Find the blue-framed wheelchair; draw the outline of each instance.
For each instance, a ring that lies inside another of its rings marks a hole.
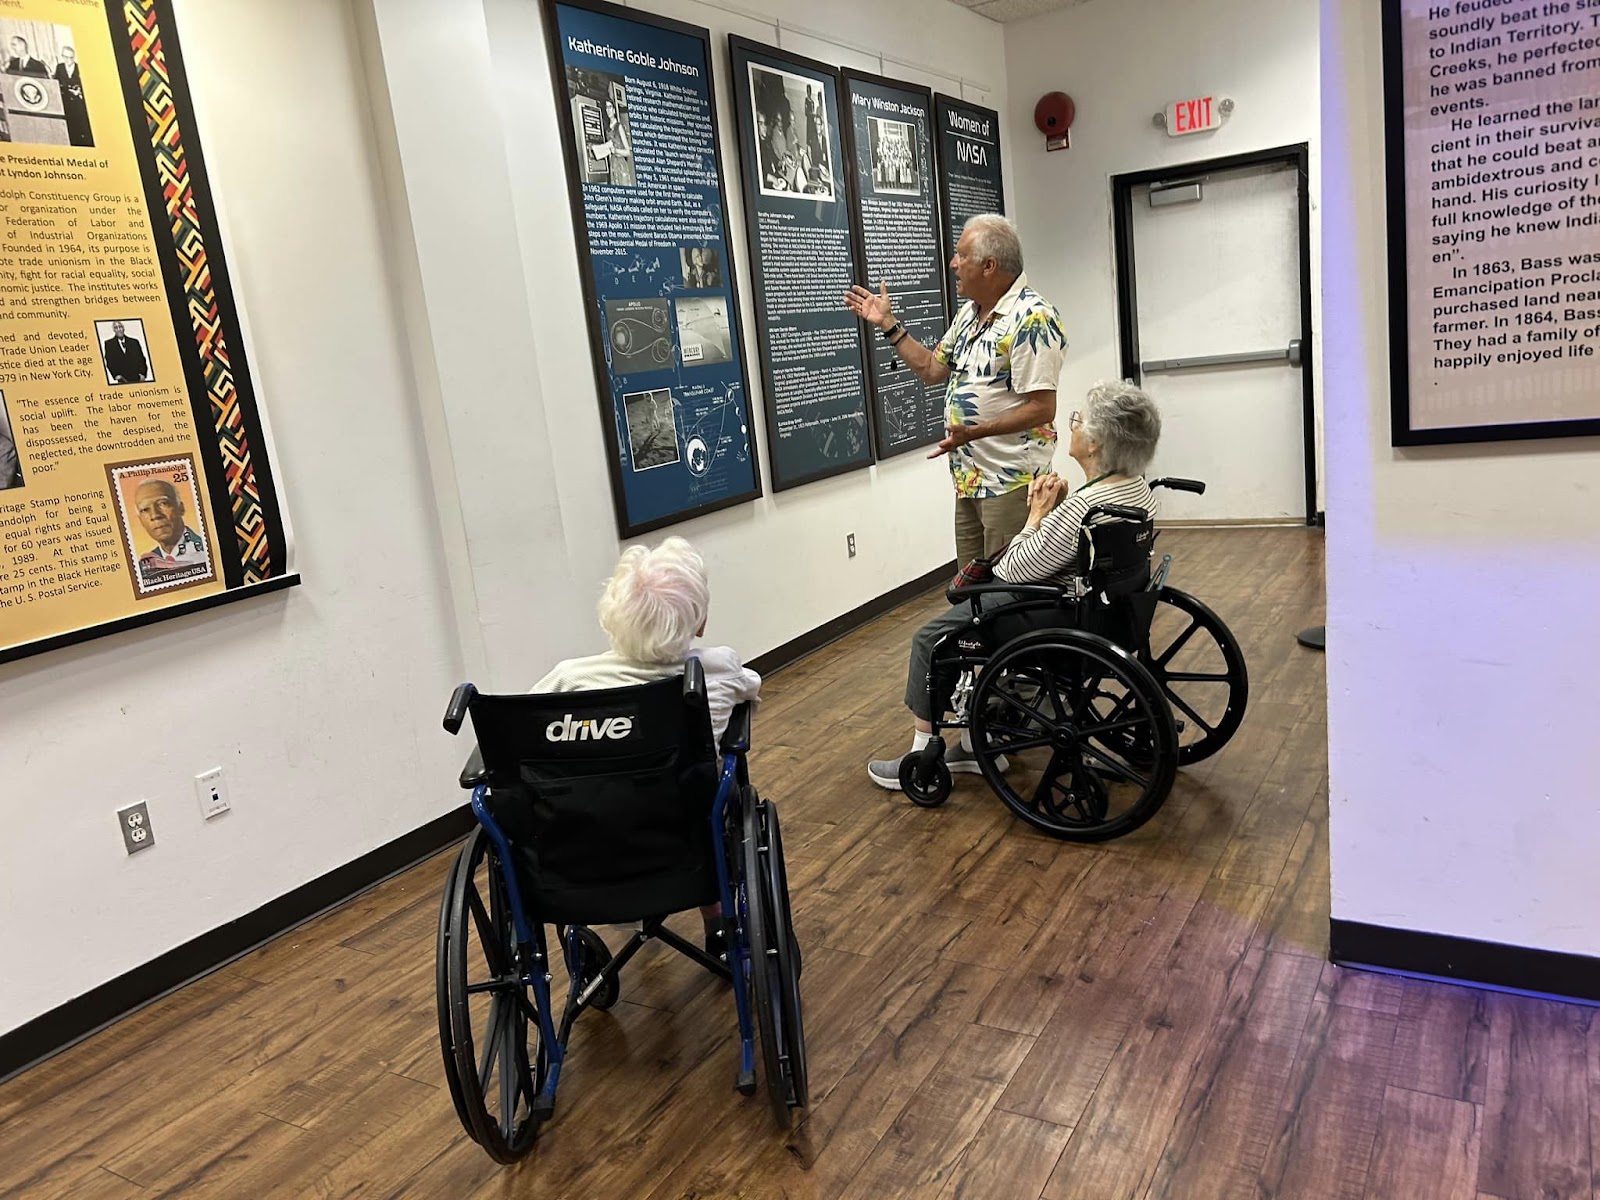
[[[609,1009],[620,996],[620,972],[648,940],[659,940],[731,983],[740,1046],[734,1086],[745,1096],[755,1093],[757,1032],[768,1099],[781,1128],[809,1101],[800,993],[801,951],[793,931],[778,814],[750,785],[746,763],[752,719],[748,704],[735,710],[720,746],[714,746],[701,665],[690,658],[683,675],[635,687],[554,694],[485,695],[465,683],[453,693],[443,724],[454,735],[469,716],[478,746],[461,774],[477,823],[449,872],[441,907],[436,960],[439,1029],[447,1083],[461,1124],[492,1158],[506,1164],[528,1154],[542,1124],[552,1116],[573,1024],[585,1011]],[[686,940],[662,923],[669,914],[720,903],[726,962]],[[549,925],[570,983],[559,1017],[553,1005]],[[591,926],[635,923],[639,927],[615,956]]]
[[[1171,790],[1178,767],[1207,759],[1222,749],[1240,726],[1248,701],[1248,671],[1239,643],[1223,621],[1203,602],[1168,584],[1170,554],[1152,571],[1156,533],[1150,516],[1141,508],[1104,504],[1088,509],[1079,536],[1080,578],[1069,587],[987,583],[947,589],[951,604],[973,601],[972,620],[936,642],[927,678],[936,732],[967,729],[980,773],[1008,808],[1031,826],[1059,839],[1094,843],[1128,834],[1155,816]],[[902,758],[898,781],[911,802],[927,808],[944,804],[953,789],[943,736],[935,736],[925,749]],[[1199,494],[1206,488],[1200,481],[1170,478],[1149,485]]]

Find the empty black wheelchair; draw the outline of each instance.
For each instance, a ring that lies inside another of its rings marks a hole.
[[[754,1033],[759,1029],[766,1088],[774,1115],[784,1129],[809,1098],[799,985],[800,951],[792,927],[777,810],[750,786],[746,765],[751,719],[748,704],[735,711],[719,749],[713,745],[701,664],[691,658],[683,675],[636,687],[546,695],[484,695],[465,683],[452,696],[443,725],[455,734],[469,713],[478,746],[461,775],[478,824],[458,855],[445,885],[437,945],[437,1006],[446,1079],[462,1126],[495,1160],[508,1164],[525,1156],[553,1109],[573,1024],[585,1009],[608,1009],[619,997],[621,970],[647,940],[658,939],[731,983],[739,1035],[736,1089],[748,1096],[756,1090]],[[720,903],[728,961],[712,957],[662,924],[666,915],[713,903]],[[555,926],[557,947],[570,981],[559,1021],[553,1008],[546,924]],[[641,925],[615,957],[589,925],[635,923]]]
[[[1203,602],[1165,583],[1172,556],[1151,571],[1156,534],[1150,517],[1140,508],[1106,504],[1089,509],[1080,532],[1078,559],[1083,572],[1076,588],[992,583],[948,589],[950,602],[974,601],[971,624],[947,634],[936,646],[927,680],[935,714],[954,713],[949,720],[936,719],[933,730],[968,729],[980,772],[1006,805],[1028,824],[1063,840],[1090,842],[1126,835],[1150,819],[1167,799],[1178,767],[1203,760],[1219,751],[1239,728],[1248,699],[1248,670],[1235,636]],[[944,804],[953,787],[942,737],[936,735],[924,750],[902,758],[899,780],[909,799],[926,808]],[[1203,482],[1162,478],[1150,485],[1202,494]]]

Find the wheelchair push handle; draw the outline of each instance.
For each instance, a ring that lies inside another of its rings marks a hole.
[[[686,704],[699,709],[706,709],[708,702],[703,666],[698,658],[692,655],[684,662],[683,687],[683,696]]]
[[[467,682],[458,686],[451,696],[443,722],[443,728],[452,735],[458,734],[472,702],[477,695],[477,690],[472,683]]]
[[[1166,488],[1201,495],[1206,491],[1206,485],[1203,481],[1170,477],[1150,481],[1149,485],[1152,489],[1157,488]]]
[[[1142,522],[1148,520],[1150,514],[1144,509],[1134,506],[1108,503],[1093,506],[1084,513],[1083,521],[1086,525],[1093,517],[1103,516],[1119,520]]]

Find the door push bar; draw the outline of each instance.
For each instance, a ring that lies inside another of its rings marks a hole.
[[[1203,367],[1275,362],[1286,362],[1293,367],[1301,367],[1303,359],[1301,339],[1296,338],[1290,341],[1286,349],[1211,355],[1148,361],[1141,363],[1141,372],[1146,373],[1171,372]]]

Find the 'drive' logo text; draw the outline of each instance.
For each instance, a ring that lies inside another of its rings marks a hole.
[[[625,716],[607,718],[603,720],[595,719],[576,720],[569,713],[560,720],[551,722],[546,729],[547,740],[558,742],[607,739],[619,740],[628,736],[633,730],[633,719]]]

